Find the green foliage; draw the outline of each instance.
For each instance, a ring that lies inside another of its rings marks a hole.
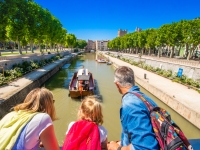
[[[31,64],[32,69],[36,69],[39,68],[38,61],[30,61],[30,66]]]
[[[77,40],[76,45],[77,48],[84,49],[86,47],[87,43],[85,40]]]
[[[166,77],[171,77],[172,75],[172,71],[170,70],[166,70],[168,71],[164,70],[163,72],[163,76]]]
[[[6,83],[6,77],[4,76],[2,76],[4,75],[0,73],[0,85],[2,85]]]
[[[19,64],[15,64],[13,65],[13,69],[9,70],[7,70],[4,72],[4,76],[0,72],[0,86],[10,82],[17,78],[22,76],[27,73],[44,66],[47,64],[59,59],[62,57],[60,54],[56,54],[58,55],[52,57],[52,58],[39,61],[36,61],[38,60],[27,62],[29,61],[24,61],[23,63]]]

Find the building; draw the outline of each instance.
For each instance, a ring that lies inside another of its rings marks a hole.
[[[87,46],[87,50],[96,50],[96,42],[92,40],[89,40],[88,38]]]
[[[139,32],[143,30],[142,29],[138,27],[136,27],[135,32]]]
[[[118,32],[118,37],[121,37],[125,35],[126,33],[127,35],[127,30],[123,30],[119,29]]]
[[[101,50],[99,51],[107,50],[108,49],[107,44],[108,46],[108,41],[110,40],[96,40],[96,50]]]

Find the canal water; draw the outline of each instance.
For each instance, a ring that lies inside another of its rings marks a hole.
[[[72,61],[70,66],[66,69],[62,69],[46,82],[44,86],[52,91],[54,95],[56,111],[58,120],[54,122],[55,130],[59,145],[62,145],[64,140],[66,131],[67,131],[68,125],[71,121],[76,121],[78,109],[80,105],[80,99],[72,99],[68,96],[69,90],[68,92],[68,87],[73,73],[83,66],[93,73],[93,74],[97,88],[95,93],[101,98],[101,102],[103,109],[104,122],[103,125],[108,131],[108,141],[113,140],[120,140],[121,124],[120,126],[119,112],[121,101],[121,96],[118,92],[113,81],[114,67],[110,65],[106,65],[105,63],[98,63],[94,60],[96,59],[95,53],[87,53],[79,57],[76,60]],[[159,106],[164,108],[169,111],[171,115],[173,120],[177,123],[184,132],[189,139],[200,138],[200,130],[190,123],[159,100],[147,91],[140,87],[142,92],[143,92],[150,96]]]

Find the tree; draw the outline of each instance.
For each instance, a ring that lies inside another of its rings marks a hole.
[[[76,46],[81,49],[84,49],[87,44],[88,43],[84,40],[77,40],[77,42]]]
[[[66,37],[66,41],[67,47],[68,45],[71,49],[72,51],[72,49],[76,44],[76,36],[73,34],[67,34]]]

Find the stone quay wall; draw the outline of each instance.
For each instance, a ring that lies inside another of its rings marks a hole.
[[[74,55],[68,55],[68,56],[63,58],[63,59],[57,61],[42,68],[28,74],[24,76],[18,84],[20,85],[18,89],[16,86],[17,90],[12,88],[12,86],[10,86],[10,92],[12,93],[11,95],[9,94],[2,99],[2,97],[0,101],[0,118],[1,118],[10,111],[11,108],[17,104],[22,103],[28,93],[33,89],[39,87],[40,87],[60,69],[64,64],[68,63],[73,59],[76,57],[71,57]],[[6,86],[4,87],[0,87],[2,88],[6,88]],[[9,85],[7,87],[9,90]],[[28,78],[28,82],[27,80]],[[15,82],[17,82],[16,80]],[[23,82],[24,80],[24,84]],[[13,93],[12,91],[13,89]]]
[[[0,56],[0,66],[1,67],[3,67],[5,71],[6,70],[12,69],[13,65],[16,64],[20,64],[24,62],[25,61],[33,61],[37,60],[38,61],[46,59],[49,59],[57,54],[57,53],[52,53],[50,54],[42,54],[44,55],[38,54],[30,54],[26,55],[10,56]],[[61,54],[60,55],[64,56],[69,54],[69,51],[63,51],[58,53]],[[1,69],[0,67],[0,70],[0,72],[2,72]]]
[[[178,72],[179,68],[182,68],[183,70],[182,74],[186,76],[195,80],[200,80],[200,64],[191,62],[189,61],[181,61],[176,60],[172,61],[173,60],[168,61],[168,59],[155,59],[142,57],[140,58],[136,56],[130,55],[124,55],[122,54],[123,57],[128,58],[134,61],[139,62],[137,61],[142,61],[146,64],[151,66],[155,68],[159,68],[163,70],[171,70],[173,73]]]

